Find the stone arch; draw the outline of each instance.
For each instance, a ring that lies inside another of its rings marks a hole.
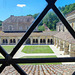
[[[29,38],[26,40],[26,44],[30,44],[31,42],[30,38]]]
[[[48,39],[47,42],[50,43],[50,39]]]
[[[8,40],[6,38],[6,43],[8,43]]]
[[[11,38],[10,41],[11,44],[13,42]]]
[[[33,39],[33,43],[37,42],[35,41],[37,40]]]
[[[40,43],[42,43],[42,39],[40,39]]]
[[[36,43],[38,43],[38,39],[36,39]]]
[[[43,43],[46,43],[46,41],[47,40],[43,39]]]
[[[51,39],[51,44],[53,44],[53,39]]]
[[[5,39],[3,39],[3,45],[5,43]]]
[[[13,39],[13,43],[16,43],[16,41],[17,40]]]

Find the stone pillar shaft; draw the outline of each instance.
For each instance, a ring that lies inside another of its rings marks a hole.
[[[60,41],[60,51],[61,51],[65,50],[63,48],[63,43],[64,42]]]
[[[33,38],[31,36],[30,41],[31,39],[31,46],[33,43]]]
[[[40,37],[38,37],[38,44],[40,44]]]
[[[65,42],[64,47],[64,55],[68,55],[69,53],[69,44]]]
[[[46,37],[46,46],[48,44],[47,39]]]
[[[70,56],[73,57],[75,57],[75,44],[71,44]]]

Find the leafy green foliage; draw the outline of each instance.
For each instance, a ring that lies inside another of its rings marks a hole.
[[[2,21],[0,21],[0,26],[2,26]]]
[[[45,31],[45,27],[43,26],[39,26],[38,29],[40,31]]]
[[[26,16],[33,16],[30,14],[28,15]]]
[[[34,14],[33,16],[35,20],[39,14],[38,12],[37,14]]]
[[[69,5],[65,5],[65,7],[59,7],[59,10],[65,15],[74,10],[75,10],[75,3]]]
[[[56,24],[59,20],[57,16],[53,11],[49,11],[43,19],[38,26],[39,26],[38,30],[42,30],[43,32],[42,28],[43,29],[42,25],[45,23],[50,30],[52,31],[56,30]],[[75,3],[69,5],[65,5],[65,7],[59,7],[59,10],[65,15],[74,10],[75,10]],[[33,17],[36,18],[39,13],[38,14],[34,14]]]
[[[45,17],[44,16],[43,23],[45,23],[50,30],[55,30],[56,28],[56,24],[59,20],[55,13],[52,11],[50,13],[49,11]]]

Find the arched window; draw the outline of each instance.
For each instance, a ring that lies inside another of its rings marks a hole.
[[[29,37],[26,41],[26,44],[30,44],[31,41]]]
[[[11,32],[13,29],[13,28],[10,24],[9,29]]]
[[[13,39],[13,43],[16,43],[15,39]]]
[[[33,39],[33,43],[35,43],[35,39]]]
[[[42,43],[42,39],[40,39],[40,43]]]
[[[8,40],[6,38],[6,43],[8,43]]]
[[[36,39],[36,43],[38,43],[38,39]]]
[[[12,43],[12,39],[10,39],[10,43]]]
[[[45,39],[43,39],[43,43],[45,43]]]
[[[3,43],[5,43],[5,39],[3,39]]]
[[[53,44],[53,39],[51,39],[51,44]]]
[[[50,43],[50,39],[48,39],[48,43]]]

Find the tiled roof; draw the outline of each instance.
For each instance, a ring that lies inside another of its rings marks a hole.
[[[67,41],[71,43],[74,43],[75,45],[75,40],[69,32],[63,32],[51,31],[47,31],[45,32],[35,32],[31,33],[30,37],[31,36],[35,37],[44,36],[53,36],[57,38],[61,39],[65,41]],[[0,32],[0,37],[21,37],[26,33],[8,33]]]
[[[74,73],[75,69],[75,64],[69,64],[71,65],[68,64],[66,65],[21,65],[21,68],[29,75],[72,75]],[[6,67],[0,75],[21,75],[11,66],[7,66],[9,67]]]
[[[67,41],[71,43],[75,43],[75,40],[69,32],[60,32],[55,35],[54,36],[60,39]]]
[[[58,32],[54,31],[49,31],[47,32],[35,32],[31,33],[30,37],[31,36],[51,36],[56,34]],[[24,35],[26,33],[7,33],[1,32],[0,35],[0,37],[5,37],[3,36],[10,37],[18,37],[16,36],[20,37]]]
[[[29,23],[27,22],[32,23],[34,20],[35,19],[31,16],[11,16],[4,21],[2,22],[5,23],[15,23],[20,22],[27,23],[25,22]]]

